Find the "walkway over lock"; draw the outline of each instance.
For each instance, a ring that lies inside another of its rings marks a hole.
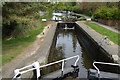
[[[19,69],[17,69],[13,72],[15,72],[15,77],[14,75],[13,80],[16,79],[22,79],[21,76],[21,75],[30,71],[35,71],[37,76],[36,77],[37,80],[52,79],[56,80],[59,79],[63,79],[71,75],[74,75],[74,77],[78,77],[79,67],[78,68],[77,63],[79,60],[79,55],[78,55],[64,59],[51,63],[44,65],[40,66],[39,63],[40,62],[35,62],[32,64]],[[93,65],[94,66],[96,70],[92,69],[89,69],[88,71],[88,75],[87,75],[89,80],[93,79],[94,77],[94,80],[98,79],[105,80],[119,80],[119,74],[112,73],[100,71],[99,69],[95,64],[111,65],[116,66],[120,66],[120,64],[111,63],[99,62],[94,62]],[[56,71],[48,74],[44,76],[41,75],[41,68],[49,66],[56,64],[58,63],[62,63],[62,69]],[[77,58],[73,66],[72,64],[71,67],[66,69],[65,67],[64,69],[65,61],[73,59],[73,58]],[[30,69],[29,67],[33,66],[31,67],[34,67]]]
[[[71,72],[70,71],[73,70],[72,72],[75,73],[77,72],[78,74],[79,70],[77,64],[77,63],[79,60],[79,55],[77,55],[75,56],[64,59],[54,62],[44,65],[40,66],[39,63],[40,62],[35,62],[32,64],[19,69],[14,70],[15,76],[14,75],[13,80],[16,79],[21,79],[21,75],[30,71],[36,71],[37,77],[36,75],[37,79],[38,80],[42,77],[40,72],[41,70],[40,71],[41,68],[53,65],[53,64],[62,63],[62,67],[61,71],[59,71],[58,71],[54,74],[53,74],[49,75],[52,76],[50,75],[54,76],[54,79],[55,77],[54,75],[56,75],[56,73],[58,74],[58,72],[62,73],[61,74],[61,76],[57,75],[59,76],[56,76],[56,79],[57,78],[61,77],[60,78],[64,77],[64,75],[68,75],[69,71],[70,72],[71,75]],[[74,64],[75,65],[71,65],[73,68],[74,69],[70,68],[66,70],[64,70],[65,61],[67,61],[73,59],[73,58],[77,58]],[[46,76],[46,78],[51,78],[48,76]],[[29,68],[32,67],[34,68]]]

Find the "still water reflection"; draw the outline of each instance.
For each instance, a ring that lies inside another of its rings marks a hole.
[[[78,55],[80,56],[80,60],[79,60],[78,64],[80,68],[80,72],[82,72],[82,74],[78,75],[82,78],[85,78],[87,73],[87,69],[90,68],[91,68],[92,65],[91,64],[93,60],[91,60],[91,58],[86,54],[84,49],[83,49],[79,43],[76,35],[74,30],[69,30],[59,29],[59,30],[57,29],[54,41],[52,47],[49,57],[48,61],[51,62],[56,61],[61,59],[66,58],[73,56]],[[65,68],[67,68],[74,64],[74,63],[76,59],[72,59],[72,60],[67,61],[65,65]],[[57,68],[55,67],[59,67],[60,69],[61,65],[59,63],[60,67],[59,66],[55,66],[50,69],[51,70]]]
[[[105,57],[105,55],[104,57],[100,51],[100,53],[98,56],[97,52],[96,55],[93,55],[90,51],[89,53],[89,49],[88,50],[84,49],[86,48],[82,46],[80,40],[78,42],[78,38],[77,40],[78,36],[79,38],[84,38],[84,42],[85,41],[87,41],[88,44],[89,42],[88,40],[85,40],[84,35],[76,34],[76,32],[73,28],[73,30],[70,30],[64,29],[65,25],[61,25],[63,26],[61,27],[58,26],[58,27],[55,34],[53,42],[51,48],[50,53],[48,58],[48,62],[47,63],[55,62],[56,61],[66,58],[71,57],[77,55],[81,56],[80,57],[78,64],[79,66],[80,71],[79,74],[79,78],[87,78],[87,70],[91,68],[93,68],[92,64],[94,60],[99,61],[97,60],[99,56],[99,59],[99,60],[104,62],[103,58],[107,59]],[[42,72],[44,73],[42,74],[45,74],[55,71],[59,69],[61,69],[61,63],[60,63],[58,64],[57,64],[44,68]],[[109,66],[104,66],[103,68],[103,66],[99,69],[103,70],[107,70],[105,71],[109,70],[110,71],[111,69],[111,72],[118,71],[118,68],[115,69],[115,67],[109,68],[107,67]],[[71,59],[73,60],[66,61],[65,64],[65,68],[69,68],[72,64],[73,65],[76,59]],[[88,46],[87,44],[88,49],[89,48],[91,49],[89,44]],[[96,51],[92,49],[94,53]],[[83,39],[80,39],[82,40],[83,40]]]

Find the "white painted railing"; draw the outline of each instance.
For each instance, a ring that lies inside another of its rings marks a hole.
[[[120,66],[120,64],[111,63],[99,62],[93,62],[93,65],[97,71],[98,77],[99,79],[100,75],[100,71],[99,68],[94,64],[100,64],[109,65],[113,66],[111,65],[116,66]]]
[[[76,62],[75,60],[74,66],[77,66],[77,62],[79,61],[79,55],[78,55],[64,59],[54,62],[44,65],[40,66],[39,63],[40,62],[35,62],[32,64],[19,69],[14,70],[14,73],[15,75],[12,80],[16,79],[14,78],[21,79],[21,76],[19,75],[26,73],[30,71],[36,70],[37,76],[37,80],[39,80],[40,76],[41,76],[40,72],[40,68],[47,67],[48,66],[62,62],[62,71],[61,69],[62,73],[61,71],[62,74],[64,70],[65,61],[72,59],[77,57]],[[35,68],[30,68],[30,67],[34,67]],[[27,69],[28,68],[30,69]]]

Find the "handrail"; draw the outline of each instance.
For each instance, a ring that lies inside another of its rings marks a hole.
[[[18,75],[20,74],[20,75],[30,71],[36,70],[37,72],[37,80],[38,80],[38,79],[40,76],[40,68],[46,67],[51,65],[56,64],[62,62],[62,73],[63,73],[65,61],[72,59],[77,57],[76,62],[75,60],[74,66],[77,66],[77,62],[79,61],[79,55],[78,55],[64,59],[54,62],[44,65],[41,66],[40,67],[39,62],[35,62],[32,64],[19,69],[17,69],[13,72],[15,72],[15,75],[12,80],[15,78],[17,78]],[[33,67],[35,68],[27,69],[28,68],[30,68],[28,67]],[[27,70],[25,70],[26,68]],[[22,71],[23,70],[25,71]],[[20,78],[20,77],[19,76],[19,78]]]
[[[98,77],[99,79],[100,75],[100,71],[99,68],[94,64],[100,64],[111,65],[116,66],[120,66],[120,64],[111,63],[99,62],[93,62],[93,65],[97,71]]]

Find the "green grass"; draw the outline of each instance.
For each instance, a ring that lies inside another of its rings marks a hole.
[[[2,55],[0,55],[0,67],[2,64]]]
[[[33,30],[28,31],[28,35],[30,36],[26,37],[19,38],[8,40],[3,40],[2,43],[2,65],[3,65],[8,62],[9,62],[14,58],[20,54],[21,52],[25,51],[32,42],[36,40],[36,35],[37,35],[43,31],[45,25],[41,25],[39,29]]]
[[[86,18],[83,16],[82,15],[79,19],[81,20],[85,20]]]
[[[120,36],[119,38],[120,34],[107,29],[101,26],[94,23],[84,23],[93,29],[97,32],[103,35],[105,35],[112,41],[120,46],[119,40],[120,42]]]

